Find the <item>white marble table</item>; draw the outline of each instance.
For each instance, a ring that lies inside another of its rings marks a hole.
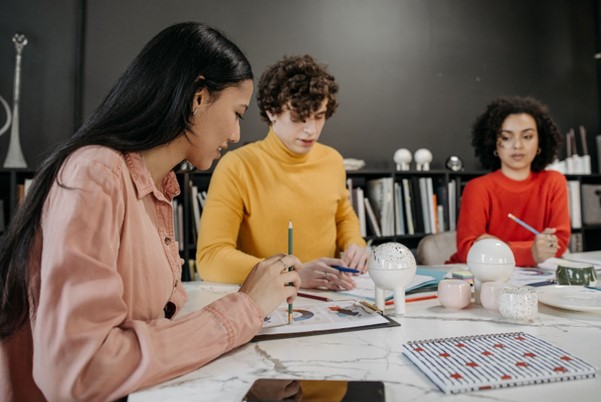
[[[456,395],[445,395],[401,353],[402,344],[411,340],[522,331],[532,334],[574,354],[601,369],[601,314],[575,312],[539,305],[539,316],[535,321],[525,324],[508,322],[499,315],[474,305],[465,310],[453,311],[442,308],[436,299],[407,303],[406,315],[395,319],[402,325],[394,328],[377,329],[249,343],[186,375],[130,395],[129,400],[133,402],[196,401],[240,401],[256,378],[277,378],[355,380],[379,380],[385,382],[386,401],[488,400],[493,401],[601,401],[601,376],[590,379],[475,392]],[[232,286],[197,283],[186,284],[191,299],[186,309],[192,310],[236,289]]]

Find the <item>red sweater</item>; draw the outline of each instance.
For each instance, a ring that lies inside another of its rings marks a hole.
[[[491,173],[469,181],[462,195],[461,206],[457,228],[457,252],[452,255],[448,263],[465,263],[469,249],[477,238],[483,234],[495,236],[509,245],[514,254],[517,266],[536,266],[531,250],[535,235],[507,217],[509,212],[518,217],[540,232],[547,228],[555,228],[559,246],[555,256],[560,256],[566,251],[571,231],[568,207],[567,184],[564,174],[554,171],[533,172],[526,180],[518,181],[506,177],[500,170]]]

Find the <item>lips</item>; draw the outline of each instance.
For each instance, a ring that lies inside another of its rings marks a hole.
[[[312,146],[315,142],[315,140],[307,140],[301,139],[300,142],[305,146]]]

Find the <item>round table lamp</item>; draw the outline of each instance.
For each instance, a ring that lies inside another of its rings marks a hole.
[[[410,164],[412,160],[412,154],[408,149],[404,148],[399,148],[394,154],[393,159],[396,165],[396,171],[406,171],[410,169]]]
[[[375,291],[376,305],[380,310],[384,311],[385,306],[384,295],[384,290],[393,290],[394,294],[395,314],[400,315],[405,314],[405,288],[414,278],[416,271],[416,261],[410,250],[405,246],[399,243],[394,242],[390,242],[379,245],[372,252],[368,265],[368,271],[369,275],[375,284]]]
[[[475,302],[480,304],[480,291],[482,282],[492,282],[490,281],[504,282],[508,280],[515,268],[515,259],[513,253],[507,244],[495,238],[485,238],[474,243],[470,249],[467,256],[467,264],[474,277],[475,295]]]
[[[430,171],[430,163],[432,162],[433,158],[431,151],[425,148],[421,148],[416,151],[414,155],[414,159],[416,164],[416,169],[419,171]]]

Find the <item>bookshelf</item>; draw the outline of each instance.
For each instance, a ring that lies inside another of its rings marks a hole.
[[[15,213],[17,209],[19,201],[24,195],[24,191],[25,181],[32,178],[34,175],[35,171],[30,169],[12,169],[0,168],[0,236],[3,235],[10,220],[10,219]]]
[[[402,186],[404,180],[411,183],[412,189],[418,192],[420,179],[431,179],[433,192],[437,189],[447,189],[436,193],[443,210],[442,226],[445,230],[454,229],[452,220],[457,218],[459,212],[461,192],[469,180],[487,173],[483,171],[463,172],[455,172],[444,170],[415,171],[367,170],[347,171],[347,181],[353,189],[362,188],[365,192],[370,181],[386,179]],[[175,200],[182,210],[181,218],[175,223],[182,226],[181,233],[183,238],[177,240],[181,242],[180,253],[185,263],[195,259],[196,251],[196,226],[192,201],[192,186],[196,186],[199,192],[207,191],[211,180],[212,171],[202,171],[189,173],[178,173],[177,177],[181,188],[181,193]],[[4,234],[5,229],[18,207],[19,193],[27,180],[33,177],[35,171],[28,169],[0,169],[0,225],[0,236]],[[579,242],[583,251],[598,250],[601,243],[601,220],[597,223],[586,223],[586,219],[581,219],[581,224],[572,228],[573,236],[571,242]],[[424,227],[414,228],[413,233],[400,234],[395,228],[393,233],[377,236],[367,224],[365,239],[375,245],[390,241],[397,241],[414,250],[421,239],[429,233]],[[601,174],[589,175],[565,175],[568,181],[576,182],[579,190],[588,185],[599,187],[599,195],[601,200]],[[190,270],[182,269],[182,280],[190,280]],[[580,196],[579,209],[584,213],[585,198]],[[393,208],[391,218],[397,222],[397,208]],[[455,193],[449,194],[449,183],[454,183]],[[397,199],[393,195],[393,202]],[[601,209],[601,201],[598,204]]]

